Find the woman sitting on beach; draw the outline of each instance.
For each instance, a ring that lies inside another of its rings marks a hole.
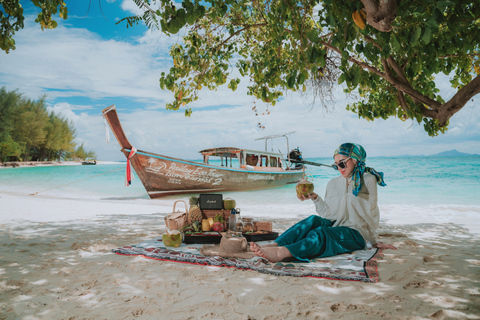
[[[366,248],[366,241],[370,242],[372,246],[384,249],[397,249],[393,246],[380,243],[376,241],[379,222],[379,210],[377,204],[377,184],[384,187],[383,173],[377,172],[372,168],[365,167],[366,152],[361,145],[350,143],[344,143],[335,151],[333,168],[339,171],[341,175],[331,180],[327,185],[324,201],[317,193],[312,193],[307,196],[302,195],[298,197],[302,201],[309,199],[313,200],[318,215],[313,215],[299,222],[280,235],[272,244],[261,246],[251,241],[250,250],[258,256],[265,258],[271,262],[276,262],[284,260],[295,260],[308,261],[312,258],[319,257],[326,257]]]

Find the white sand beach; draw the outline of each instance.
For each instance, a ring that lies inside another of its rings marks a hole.
[[[398,250],[386,250],[379,266],[380,281],[376,283],[279,276],[222,267],[202,266],[154,260],[133,256],[124,256],[111,253],[112,249],[157,237],[164,232],[163,216],[171,210],[169,202],[122,200],[96,200],[64,199],[3,193],[0,197],[1,250],[0,255],[0,319],[264,319],[480,319],[480,259],[478,223],[470,212],[458,217],[465,225],[461,226],[445,219],[427,223],[421,219],[395,219],[389,208],[383,208],[386,216],[381,222],[380,240],[397,246]],[[282,232],[297,220],[291,219],[274,219],[274,230]]]

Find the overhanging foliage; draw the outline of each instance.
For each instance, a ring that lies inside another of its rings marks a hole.
[[[182,1],[182,7],[176,8],[172,1],[136,1],[138,5],[156,3],[161,10],[152,11],[166,34],[175,34],[184,26],[187,31],[183,45],[175,45],[170,51],[174,64],[169,73],[160,75],[160,87],[174,92],[175,100],[167,108],[178,109],[197,99],[199,90],[203,88],[215,89],[224,84],[234,91],[241,79],[230,77],[232,65],[250,80],[248,93],[266,102],[274,104],[286,90],[305,91],[308,85],[330,88],[336,77],[335,67],[341,71],[338,82],[346,85],[346,92],[358,91],[362,98],[346,108],[369,120],[394,116],[402,120],[413,119],[423,124],[428,134],[433,136],[446,130],[449,119],[480,91],[480,46],[480,3],[476,1],[386,1],[383,8],[374,0],[272,1]],[[442,73],[450,78],[451,87],[458,91],[447,101],[442,97],[434,78]],[[191,7],[203,7],[204,15],[196,20]]]
[[[169,0],[133,0],[144,13],[138,16],[127,17],[122,20],[130,27],[142,20],[151,28],[159,28],[167,34],[175,34],[186,27],[183,44],[173,46],[170,51],[174,65],[167,74],[160,75],[160,87],[174,92],[174,99],[166,108],[176,110],[186,106],[185,115],[189,116],[192,110],[186,105],[196,100],[201,89],[206,88],[214,90],[225,83],[234,92],[241,79],[230,76],[234,67],[248,81],[248,94],[274,105],[286,91],[306,91],[310,89],[327,97],[336,81],[346,86],[345,92],[359,91],[360,99],[346,108],[369,120],[393,117],[403,120],[412,119],[422,124],[431,137],[447,130],[449,119],[480,91],[480,5],[479,1],[421,0],[417,1],[395,0],[378,1],[374,0],[271,0],[261,1],[232,0],[182,1],[181,5]],[[14,49],[13,33],[23,26],[23,11],[16,1],[0,0],[4,10],[0,13],[2,31],[0,45],[3,50]],[[43,28],[55,27],[55,23],[50,17],[58,12],[61,17],[66,18],[67,8],[61,0],[32,0],[42,11],[37,20]],[[435,77],[442,74],[449,78],[450,86],[457,92],[446,101],[438,87]]]

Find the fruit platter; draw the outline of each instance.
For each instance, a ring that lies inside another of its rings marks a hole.
[[[189,244],[195,243],[200,244],[216,244],[220,243],[222,236],[223,235],[219,232],[215,231],[208,231],[204,232],[200,231],[199,232],[191,231],[186,231],[184,234],[184,243]]]

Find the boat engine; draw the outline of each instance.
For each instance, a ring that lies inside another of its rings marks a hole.
[[[295,169],[302,169],[303,167],[303,159],[302,154],[298,147],[297,148],[292,150],[289,154],[290,162],[295,165]]]

